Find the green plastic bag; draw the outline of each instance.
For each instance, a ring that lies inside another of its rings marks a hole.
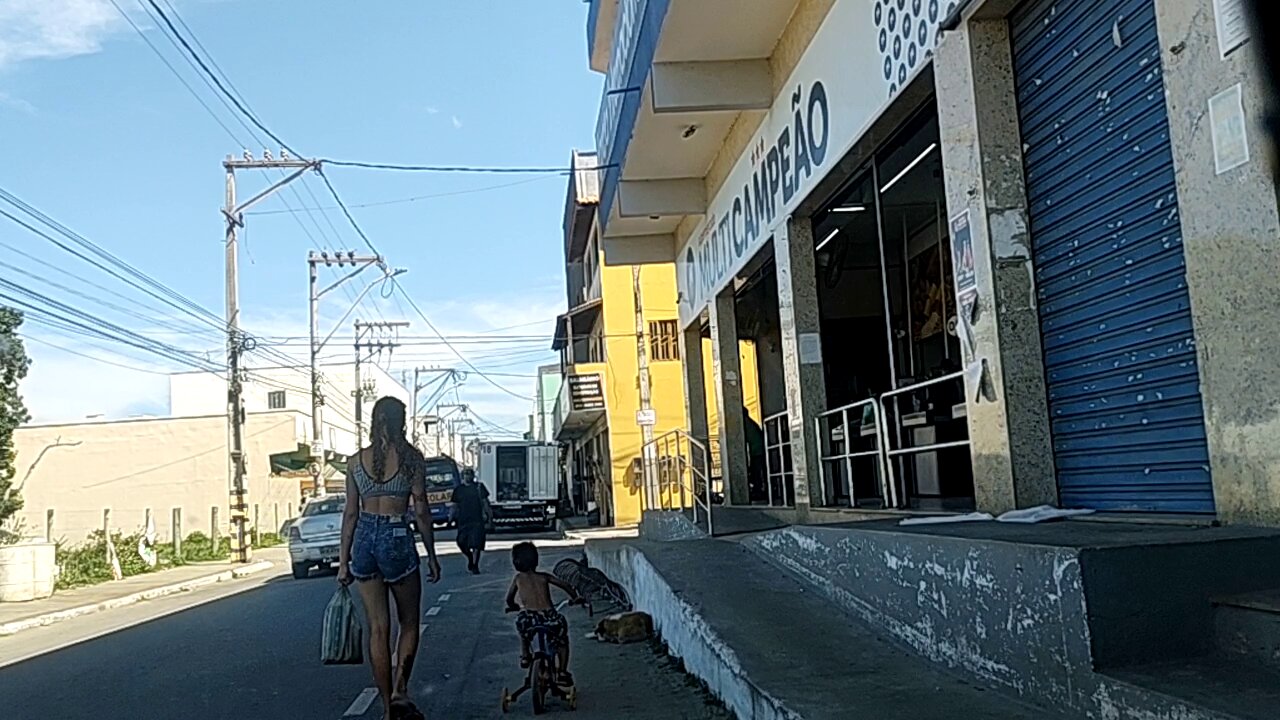
[[[322,663],[326,665],[348,665],[363,664],[363,629],[348,587],[344,585],[339,588],[326,607],[323,619],[321,657]]]

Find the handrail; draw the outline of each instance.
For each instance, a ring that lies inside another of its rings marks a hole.
[[[892,462],[887,461],[891,458],[971,445],[971,439],[898,448],[893,448],[889,440],[887,422],[882,430],[882,446],[890,483],[896,494],[897,485]],[[880,415],[887,419],[888,415],[887,401],[893,400],[895,404],[895,423],[900,431],[902,423],[897,406],[897,400],[900,396],[926,388],[964,378],[965,371],[959,371],[888,391],[879,396]]]
[[[819,469],[824,499],[827,491],[827,463],[843,461],[845,465],[845,473],[849,486],[849,499],[850,507],[856,507],[857,499],[854,493],[852,460],[861,458],[875,456],[877,460],[883,502],[888,505],[895,494],[890,487],[887,470],[887,464],[882,437],[882,429],[885,425],[884,418],[877,398],[871,397],[820,413],[814,421],[819,453]],[[852,442],[850,423],[850,411],[869,406],[872,408],[875,425],[875,450],[851,452]],[[833,455],[824,455],[822,450],[826,436],[823,431],[823,420],[837,416],[841,418],[840,426],[842,429],[845,452]]]
[[[699,508],[705,513],[705,526],[709,537],[713,532],[711,505],[710,459],[707,444],[677,428],[656,438],[642,447],[642,462],[653,462],[655,466],[644,474],[645,482],[641,482],[645,508],[652,510],[692,509],[694,525],[700,525]],[[651,472],[656,474],[656,481],[651,485],[648,481]],[[695,451],[702,456],[695,459]]]
[[[884,392],[880,396],[881,401],[887,398],[892,397],[919,390],[931,386],[940,384],[964,377],[965,372],[962,370],[918,383]]]

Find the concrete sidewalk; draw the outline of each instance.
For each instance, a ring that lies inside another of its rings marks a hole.
[[[159,572],[129,577],[123,580],[56,592],[51,598],[29,602],[0,604],[0,637],[90,614],[125,606],[267,571],[273,568],[288,566],[288,551],[283,547],[255,550],[253,563],[242,565],[223,562],[197,563]]]
[[[566,539],[583,540],[618,538],[631,538],[639,536],[639,525],[631,525],[618,527],[608,526],[593,526],[588,524],[586,518],[581,516],[566,518],[557,519],[557,529]]]

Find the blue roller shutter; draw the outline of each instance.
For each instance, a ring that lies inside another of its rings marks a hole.
[[[1136,511],[1210,513],[1214,506],[1193,333],[1153,0],[1028,0],[1010,18],[1016,88],[1024,150],[1031,233],[1055,461],[1061,501],[1064,506]]]

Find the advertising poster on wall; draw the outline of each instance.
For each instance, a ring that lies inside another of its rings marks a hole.
[[[951,243],[955,276],[955,289],[958,296],[963,293],[976,287],[976,271],[974,263],[972,231],[969,222],[969,211],[966,210],[950,220]]]
[[[978,297],[972,233],[969,210],[965,210],[951,219],[949,223],[950,227],[957,313],[957,333],[961,337],[965,356],[970,363],[976,356],[976,342],[972,328]]]

